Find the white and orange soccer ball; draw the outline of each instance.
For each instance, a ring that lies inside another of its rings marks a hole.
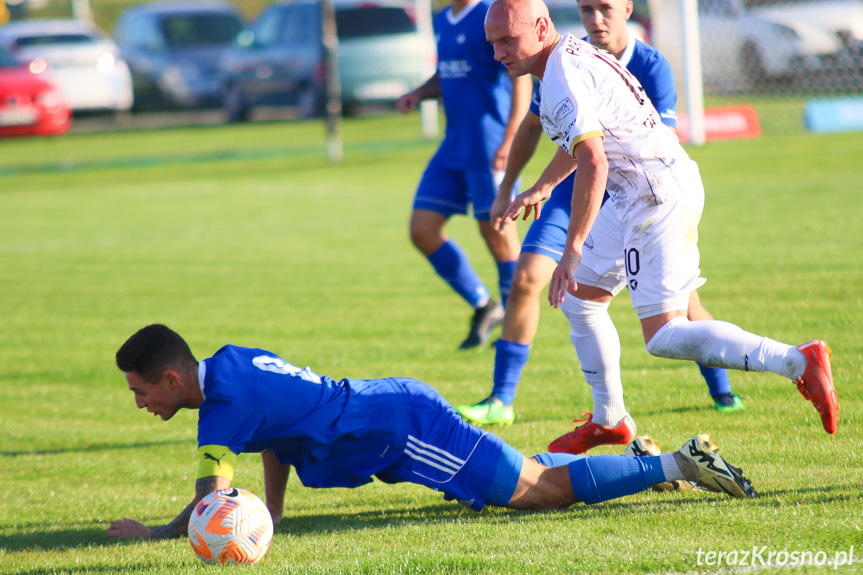
[[[204,562],[210,564],[248,564],[257,562],[265,555],[272,541],[273,533],[273,523],[269,511],[259,497],[246,490],[233,487],[216,491],[205,496],[196,506],[189,521],[188,534],[193,551]]]

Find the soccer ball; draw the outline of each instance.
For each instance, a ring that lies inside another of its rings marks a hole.
[[[228,488],[215,491],[204,497],[196,506],[189,521],[188,534],[193,551],[206,564],[248,564],[257,562],[265,555],[271,543],[273,535],[273,522],[267,507],[255,494],[240,488]]]

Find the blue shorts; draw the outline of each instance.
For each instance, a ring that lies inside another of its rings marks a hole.
[[[574,172],[553,189],[551,196],[542,207],[540,218],[532,223],[522,243],[521,251],[547,256],[556,262],[560,261],[564,248],[570,219],[572,196],[575,174]]]
[[[485,505],[506,506],[514,494],[524,459],[523,455],[495,435],[466,423],[435,389],[422,382],[406,378],[394,378],[404,386],[408,399],[409,426],[407,446],[403,455],[392,465],[377,473],[376,477],[387,483],[409,482],[423,485],[442,492],[447,500],[454,500],[479,512]]]
[[[422,177],[414,198],[413,209],[421,209],[433,211],[449,217],[455,214],[467,214],[469,203],[473,206],[474,218],[481,221],[488,221],[491,207],[497,195],[498,187],[491,170],[482,170],[468,171],[437,166],[433,161],[426,169]]]
[[[565,244],[571,212],[572,196],[575,178],[575,172],[554,188],[550,197],[542,207],[540,218],[532,223],[522,243],[521,251],[547,256],[557,262],[561,259]],[[609,198],[606,192],[603,199],[603,203]]]

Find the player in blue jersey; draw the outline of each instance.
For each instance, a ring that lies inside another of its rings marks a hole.
[[[515,229],[506,230],[502,235],[495,232],[489,213],[498,191],[498,181],[504,170],[512,141],[529,104],[532,83],[528,77],[513,80],[493,57],[490,45],[486,43],[483,22],[491,0],[455,0],[434,19],[438,55],[437,72],[419,88],[401,97],[397,103],[398,109],[405,113],[419,105],[422,100],[441,98],[446,118],[445,137],[424,172],[415,195],[410,225],[411,241],[428,260],[437,274],[474,309],[470,332],[459,348],[468,349],[484,343],[492,329],[501,321],[519,251],[519,240]],[[496,302],[473,268],[467,256],[458,244],[443,232],[447,221],[453,214],[466,214],[470,205],[480,232],[497,265],[499,290],[503,305]]]
[[[513,400],[539,324],[539,294],[549,280],[564,250],[575,178],[574,172],[556,187],[542,209],[540,218],[532,223],[523,241],[502,328],[502,337],[496,343],[496,355],[491,395],[477,404],[459,405],[455,408],[468,420],[477,424],[510,424],[514,419]],[[638,40],[628,32],[626,24],[632,13],[632,0],[578,0],[582,22],[588,33],[586,40],[614,55],[642,84],[646,93],[660,114],[661,120],[667,127],[677,130],[677,98],[673,73],[667,60],[654,48]],[[611,442],[627,444],[635,434],[622,401],[623,387],[617,386],[612,390],[593,388],[594,407],[589,421],[577,429],[576,433],[586,449]],[[502,224],[501,217],[508,207],[515,182],[533,154],[543,131],[539,116],[539,83],[537,83],[529,112],[523,121],[515,138],[500,193],[492,209],[492,219],[498,227]],[[705,367],[699,365],[717,409],[725,413],[743,409],[740,397],[733,395],[726,369]],[[692,321],[713,319],[700,303],[697,292],[692,291],[687,314]],[[584,373],[590,383],[593,374]]]
[[[185,341],[165,325],[153,324],[138,331],[123,344],[116,354],[116,364],[125,374],[129,389],[134,393],[137,407],[169,420],[181,409],[198,409],[198,468],[194,500],[171,522],[153,529],[128,518],[110,524],[109,538],[155,538],[184,536],[195,504],[212,491],[230,486],[239,453],[262,453],[267,506],[277,524],[282,518],[287,480],[292,465],[304,486],[354,488],[371,482],[374,477],[386,483],[410,482],[430,487],[474,510],[481,510],[486,504],[521,509],[563,508],[577,502],[591,504],[643,491],[654,485],[677,480],[691,481],[704,488],[742,498],[755,496],[755,492],[739,470],[726,462],[706,435],[694,436],[680,451],[653,456],[632,457],[608,455],[591,457],[567,454],[541,454],[529,460],[493,434],[466,423],[434,388],[413,379],[401,377],[364,380],[350,379],[335,380],[294,366],[270,351],[227,345],[207,360],[197,361]]]

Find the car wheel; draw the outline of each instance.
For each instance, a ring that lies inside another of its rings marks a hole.
[[[249,121],[251,115],[251,111],[249,106],[238,87],[232,84],[227,87],[223,100],[223,105],[227,118],[228,122],[245,122]]]

